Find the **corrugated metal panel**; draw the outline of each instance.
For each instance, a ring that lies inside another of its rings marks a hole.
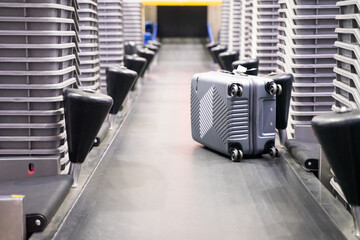
[[[67,174],[69,163],[68,159],[63,104],[63,89],[77,84],[79,71],[78,43],[80,40],[78,34],[79,27],[78,10],[77,0],[62,1],[57,5],[51,4],[47,1],[25,2],[1,1],[0,6],[1,10],[0,41],[0,156],[5,161],[12,160],[31,160],[48,159],[43,161],[44,164],[52,159],[59,159],[56,168]],[[55,169],[47,169],[53,174]],[[40,160],[36,164],[42,164]]]
[[[134,0],[125,0],[123,1],[124,9],[124,38],[125,42],[132,41],[133,41],[139,46],[143,45],[142,28],[141,2],[142,1]]]
[[[280,6],[279,12],[280,18],[279,34],[278,68],[280,72],[292,73],[294,76],[294,80],[291,105],[290,109],[289,130],[291,137],[294,137],[302,131],[311,127],[310,122],[313,117],[319,114],[330,111],[334,101],[332,97],[333,90],[333,86],[332,82],[335,77],[333,70],[335,63],[334,54],[337,52],[333,45],[336,40],[336,35],[334,31],[337,25],[335,17],[338,12],[338,8],[336,5],[337,0],[318,0],[310,2],[309,1],[279,0]]]
[[[100,59],[99,54],[98,23],[98,15],[97,0],[78,0],[79,4],[79,29],[80,27],[79,35],[81,39],[79,46],[81,51],[79,55],[80,55],[80,66],[81,74],[79,77],[82,85],[81,88],[96,90],[100,89]]]
[[[98,0],[99,34],[100,57],[100,61],[101,89],[102,92],[106,92],[106,68],[110,66],[118,65],[123,63],[124,51],[124,45],[123,22],[123,4],[122,0]]]
[[[334,70],[336,74],[336,78],[334,81],[335,91],[333,95],[335,102],[333,108],[336,110],[342,107],[351,108],[359,108],[360,104],[360,66],[359,62],[360,58],[360,35],[359,31],[360,19],[360,11],[359,13],[360,4],[358,1],[347,0],[343,1],[340,1],[336,4],[340,7],[340,13],[336,18],[339,22],[339,26],[336,30],[338,38],[334,45],[337,47],[337,54],[335,55],[336,63]]]

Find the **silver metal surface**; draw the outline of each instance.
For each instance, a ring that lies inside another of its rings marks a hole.
[[[39,156],[35,157],[31,157],[22,156],[18,157],[0,157],[0,169],[2,169],[0,176],[0,182],[12,180],[29,178],[47,176],[56,175],[60,173],[60,164],[58,156],[51,156],[41,157]]]
[[[332,191],[332,188],[330,184],[330,180],[335,176],[331,173],[331,168],[326,156],[322,150],[320,150],[320,162],[319,175],[319,179],[324,186],[330,191]]]
[[[278,130],[279,137],[280,143],[283,147],[287,139],[287,133],[286,129],[281,129],[283,130]]]
[[[316,138],[311,126],[309,125],[298,125],[294,127],[294,130],[295,138],[301,140],[316,140]]]
[[[114,128],[115,116],[112,114],[108,114],[108,117],[109,127],[110,125],[109,129],[113,129]]]
[[[207,239],[264,239],[316,239],[337,240],[346,239],[325,209],[326,204],[322,206],[311,191],[315,189],[306,187],[294,171],[294,167],[283,158],[275,159],[264,158],[256,159],[246,159],[238,163],[233,163],[225,157],[203,147],[192,140],[190,130],[190,81],[193,73],[209,70],[209,60],[203,47],[199,44],[164,44],[160,53],[158,67],[151,73],[141,95],[121,130],[94,173],[87,186],[57,233],[54,239],[132,239],[176,239],[198,240]],[[307,180],[311,183],[315,183],[314,176],[307,175]],[[344,213],[341,209],[338,215],[342,217]],[[329,192],[324,195],[329,201]],[[347,220],[346,213],[343,219]]]
[[[24,210],[24,195],[11,195],[9,196],[0,196],[0,211],[1,215],[0,220],[0,239],[9,240],[22,240],[26,239],[25,211]]]
[[[337,198],[338,199],[340,199],[342,203],[346,206],[349,206],[350,209],[350,206],[346,199],[344,194],[339,183],[335,181],[335,177],[333,176],[330,180],[330,185],[332,189],[331,189],[334,194]]]
[[[329,190],[315,177],[313,173],[305,171],[290,155],[290,154],[283,149],[281,152],[282,157],[286,160],[292,170],[296,175],[298,179],[304,186],[310,194],[316,201],[321,208],[325,211],[331,221],[335,223],[336,227],[345,235],[346,239],[350,240],[355,240],[357,239],[354,234],[354,230],[353,219],[349,211],[347,211],[342,202],[335,198]]]
[[[70,172],[69,172],[72,177],[73,177],[74,181],[72,187],[72,188],[76,188],[78,186],[78,182],[80,174],[81,168],[81,163],[71,163],[70,168]]]
[[[360,239],[360,206],[351,206],[352,215],[354,219],[355,231],[355,233],[356,237]]]
[[[41,222],[38,218],[36,221],[35,219],[35,224],[38,226],[42,225],[41,224]]]

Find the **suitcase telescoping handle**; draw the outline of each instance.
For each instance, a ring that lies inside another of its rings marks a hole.
[[[312,127],[316,136],[319,141],[326,156],[344,194],[347,201],[351,206],[352,214],[354,219],[355,231],[356,236],[360,239],[360,154],[360,110],[346,111],[348,109],[344,108],[337,112],[324,114],[314,117],[312,121]]]
[[[290,104],[291,94],[293,79],[293,75],[284,73],[285,74],[278,74],[269,76],[273,79],[273,81],[276,85],[281,86],[281,91],[276,97],[276,129],[281,130],[283,130],[287,128],[289,112],[289,108]]]

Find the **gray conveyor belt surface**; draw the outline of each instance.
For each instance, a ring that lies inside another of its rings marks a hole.
[[[88,240],[109,239],[135,240],[139,239],[154,240],[193,240],[286,239],[333,239],[340,240],[345,238],[300,181],[283,158],[274,160],[265,158],[245,160],[239,163],[233,163],[227,158],[203,147],[192,140],[190,125],[190,81],[193,74],[210,70],[210,60],[205,49],[201,44],[163,44],[159,58],[159,64],[150,75],[141,95],[102,161],[87,186],[58,232],[55,239],[84,239]]]

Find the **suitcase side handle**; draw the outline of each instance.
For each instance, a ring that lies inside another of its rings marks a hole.
[[[292,87],[293,80],[293,76],[292,74],[288,74],[284,73],[286,74],[278,74],[270,76],[276,84],[281,86],[281,93],[276,96],[276,128],[279,130],[283,130],[287,128],[289,112],[290,103]]]
[[[257,76],[258,74],[259,63],[259,59],[248,59],[244,60],[239,60],[232,62],[233,71],[237,69],[239,65],[246,68],[247,70],[244,74]]]

